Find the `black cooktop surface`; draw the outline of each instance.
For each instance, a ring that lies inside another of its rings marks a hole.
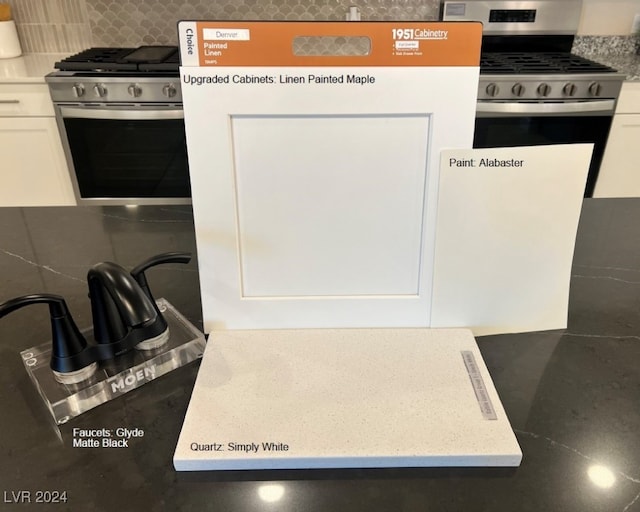
[[[558,52],[493,52],[481,54],[481,73],[490,74],[564,74],[609,73],[617,72],[612,68],[570,53]]]
[[[85,50],[55,63],[55,68],[62,71],[111,72],[135,73],[140,72],[178,72],[180,63],[178,47],[174,46],[142,46],[137,48],[93,48]]]

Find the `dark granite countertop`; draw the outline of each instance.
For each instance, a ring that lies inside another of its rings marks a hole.
[[[640,199],[588,199],[583,207],[571,284],[568,330],[482,337],[477,340],[525,457],[520,468],[332,470],[200,473],[176,473],[171,461],[199,364],[193,363],[55,428],[22,366],[19,351],[47,340],[49,323],[46,306],[35,306],[14,312],[0,321],[0,448],[2,472],[3,510],[162,511],[296,510],[305,511],[347,510],[522,511],[640,511],[640,232]],[[168,251],[195,251],[191,209],[179,207],[0,208],[0,302],[24,293],[46,292],[64,295],[80,327],[91,324],[85,276],[91,264],[110,259],[130,268],[152,254]],[[186,266],[170,265],[147,272],[156,296],[165,296],[198,327],[202,325],[196,262]],[[92,429],[125,427],[143,429],[144,437],[132,440],[128,448],[73,448],[72,428]],[[53,505],[11,503],[13,494],[23,490],[66,490],[68,503]]]

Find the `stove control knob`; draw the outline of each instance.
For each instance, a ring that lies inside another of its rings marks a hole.
[[[602,86],[600,83],[596,82],[592,82],[589,86],[588,91],[589,89],[589,93],[593,96],[600,96],[600,95],[602,91]]]
[[[128,86],[128,93],[133,97],[138,97],[142,94],[142,90],[140,86],[136,84],[132,84]]]
[[[83,96],[85,93],[85,89],[84,85],[80,83],[77,83],[72,86],[72,88],[74,96],[78,98]]]
[[[551,86],[550,86],[546,83],[541,83],[537,88],[537,93],[541,96],[545,97],[549,95],[551,90]]]
[[[495,83],[491,83],[486,86],[486,94],[491,97],[495,97],[498,95],[499,91],[499,86]]]
[[[177,93],[176,87],[172,84],[167,84],[163,86],[162,91],[165,96],[169,98],[174,97]]]
[[[525,86],[520,83],[515,83],[517,84],[514,84],[511,90],[514,95],[520,97],[524,94],[525,90]]]
[[[107,90],[103,84],[98,84],[93,87],[93,88],[95,95],[99,97],[103,97],[107,95]]]
[[[571,83],[566,83],[563,87],[562,91],[565,96],[574,96],[578,87],[575,84]]]

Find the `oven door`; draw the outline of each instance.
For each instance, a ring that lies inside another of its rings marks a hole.
[[[478,101],[473,148],[509,147],[579,143],[595,143],[584,196],[591,198],[604,152],[615,106],[615,100],[588,100],[571,102],[522,102]]]
[[[183,111],[180,105],[171,107],[137,108],[125,106],[114,107],[72,106],[58,105],[57,110],[58,122],[61,132],[78,204],[189,204],[191,200]]]

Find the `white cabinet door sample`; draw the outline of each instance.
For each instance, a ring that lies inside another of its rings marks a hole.
[[[470,148],[472,142],[478,74],[477,67],[388,68],[384,67],[358,68],[358,72],[376,78],[367,85],[262,83],[240,86],[236,84],[195,85],[194,77],[252,76],[258,73],[255,68],[182,68],[192,81],[183,80],[183,95],[200,270],[205,330],[343,327],[427,327],[430,321],[435,225],[440,149],[447,147]],[[301,68],[268,68],[274,77],[308,73]],[[322,72],[327,75],[342,75],[345,69],[327,67]]]

